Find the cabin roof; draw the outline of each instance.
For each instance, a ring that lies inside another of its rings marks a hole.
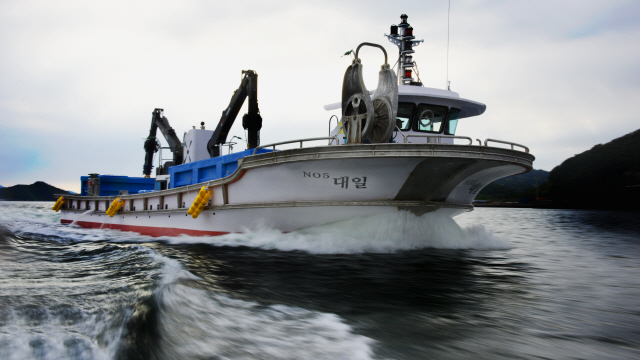
[[[407,85],[400,85],[398,88],[399,102],[408,101],[419,103],[427,103],[437,105],[444,105],[450,107],[461,109],[459,118],[464,118],[481,115],[486,111],[486,105],[482,103],[466,99],[460,97],[458,93],[449,90]]]
[[[476,116],[483,114],[486,109],[486,105],[482,103],[462,98],[456,92],[448,90],[418,86],[400,85],[398,89],[399,102],[411,101],[419,103],[428,103],[436,105],[443,105],[461,109],[460,118]],[[324,109],[328,111],[341,108],[341,102],[325,105]],[[376,90],[370,90],[370,95],[374,94]]]

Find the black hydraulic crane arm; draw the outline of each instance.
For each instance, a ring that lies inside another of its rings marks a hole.
[[[221,156],[220,145],[225,143],[229,132],[246,98],[249,97],[248,109],[248,113],[243,116],[243,128],[247,130],[248,134],[248,148],[256,148],[259,144],[259,131],[262,125],[262,119],[259,112],[257,97],[257,72],[250,70],[242,71],[243,76],[240,86],[234,93],[228,106],[223,112],[217,127],[207,145],[207,149],[211,157]]]
[[[149,135],[144,144],[144,148],[146,153],[144,166],[143,167],[143,173],[147,178],[150,177],[154,153],[158,151],[159,145],[156,136],[157,130],[159,127],[170,148],[173,155],[173,163],[168,166],[179,165],[183,163],[183,147],[173,128],[170,126],[167,118],[163,116],[163,109],[156,108],[152,113],[152,120]]]

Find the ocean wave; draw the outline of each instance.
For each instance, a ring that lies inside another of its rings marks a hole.
[[[163,264],[158,285],[149,299],[142,299],[127,326],[129,334],[125,334],[124,348],[120,349],[119,355],[130,353],[162,359],[220,358],[225,359],[359,359],[371,359],[373,355],[373,339],[354,333],[352,327],[344,322],[338,315],[278,304],[270,305],[235,298],[218,290],[208,289],[198,285],[200,278],[185,269],[177,260],[149,250],[150,257]]]
[[[159,311],[157,318],[158,332],[162,340],[153,351],[159,358],[174,359],[202,358],[251,359],[371,359],[373,354],[372,345],[374,341],[367,337],[353,333],[353,329],[335,314],[317,312],[283,305],[262,305],[258,303],[231,298],[226,295],[187,286],[180,283],[174,283],[160,289],[156,294]]]
[[[133,312],[133,304],[142,296],[140,290],[154,285],[164,264],[149,255],[153,250],[140,245],[121,245],[89,243],[75,244],[69,246],[50,243],[27,237],[17,237],[4,229],[0,235],[2,239],[2,267],[0,271],[0,296],[3,300],[0,304],[0,359],[54,359],[61,358],[94,359],[115,359],[126,324]]]

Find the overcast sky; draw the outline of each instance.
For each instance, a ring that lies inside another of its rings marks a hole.
[[[323,110],[323,105],[340,101],[342,78],[351,59],[340,55],[365,41],[382,44],[391,55],[398,51],[383,35],[405,12],[417,38],[425,40],[414,56],[426,87],[446,88],[447,75],[447,1],[230,1],[6,1],[0,3],[0,185],[30,184],[40,180],[65,189],[79,191],[79,176],[90,173],[141,176],[144,157],[143,142],[148,134],[153,109],[160,106],[181,139],[184,132],[203,121],[213,130],[240,81],[242,69],[254,69],[259,75],[258,99],[263,120],[262,144],[297,138],[327,136],[329,113]],[[640,98],[640,1],[545,1],[453,0],[451,6],[449,64],[451,87],[463,97],[487,104],[485,115],[460,121],[457,134],[483,139],[490,137],[527,145],[536,157],[535,168],[549,171],[569,157],[640,128],[635,110]],[[382,59],[376,49],[362,51],[366,86],[374,89]],[[237,121],[230,135],[244,136],[241,121]]]

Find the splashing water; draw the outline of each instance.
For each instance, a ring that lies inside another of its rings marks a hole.
[[[373,340],[364,336],[353,334],[352,329],[337,315],[313,311],[282,305],[265,306],[258,303],[234,299],[224,295],[173,283],[163,288],[155,294],[160,318],[158,329],[163,340],[155,350],[161,358],[185,359],[190,358],[245,358],[300,359],[304,358],[323,359],[347,358],[352,359],[370,359],[373,353],[371,347]]]
[[[428,248],[494,250],[509,249],[513,247],[506,241],[496,236],[482,225],[477,224],[461,227],[450,217],[445,214],[435,213],[426,213],[419,217],[405,211],[400,211],[393,214],[381,214],[349,219],[287,233],[282,232],[264,225],[245,230],[245,232],[212,237],[206,236],[182,236],[151,237],[131,232],[125,232],[109,229],[87,229],[56,224],[52,227],[39,223],[23,223],[20,227],[10,229],[13,231],[55,236],[74,241],[106,240],[116,242],[150,242],[159,241],[174,244],[207,244],[215,246],[244,246],[269,250],[292,251],[302,251],[314,254],[388,253]],[[82,216],[93,211],[88,209]]]
[[[184,236],[159,238],[172,244],[191,243],[204,243],[220,246],[244,246],[285,251],[303,251],[314,254],[388,253],[392,252],[428,248],[453,249],[476,249],[483,250],[512,248],[508,242],[499,238],[481,225],[474,225],[463,229],[449,216],[436,213],[428,213],[418,217],[408,212],[401,211],[392,215],[374,215],[346,220],[287,233],[265,227],[249,230],[241,234],[231,234],[215,237],[196,237]]]
[[[82,217],[86,215],[94,212],[96,210],[94,209],[90,209],[84,212],[69,225],[71,226],[75,225]],[[104,221],[103,224],[104,226]]]

